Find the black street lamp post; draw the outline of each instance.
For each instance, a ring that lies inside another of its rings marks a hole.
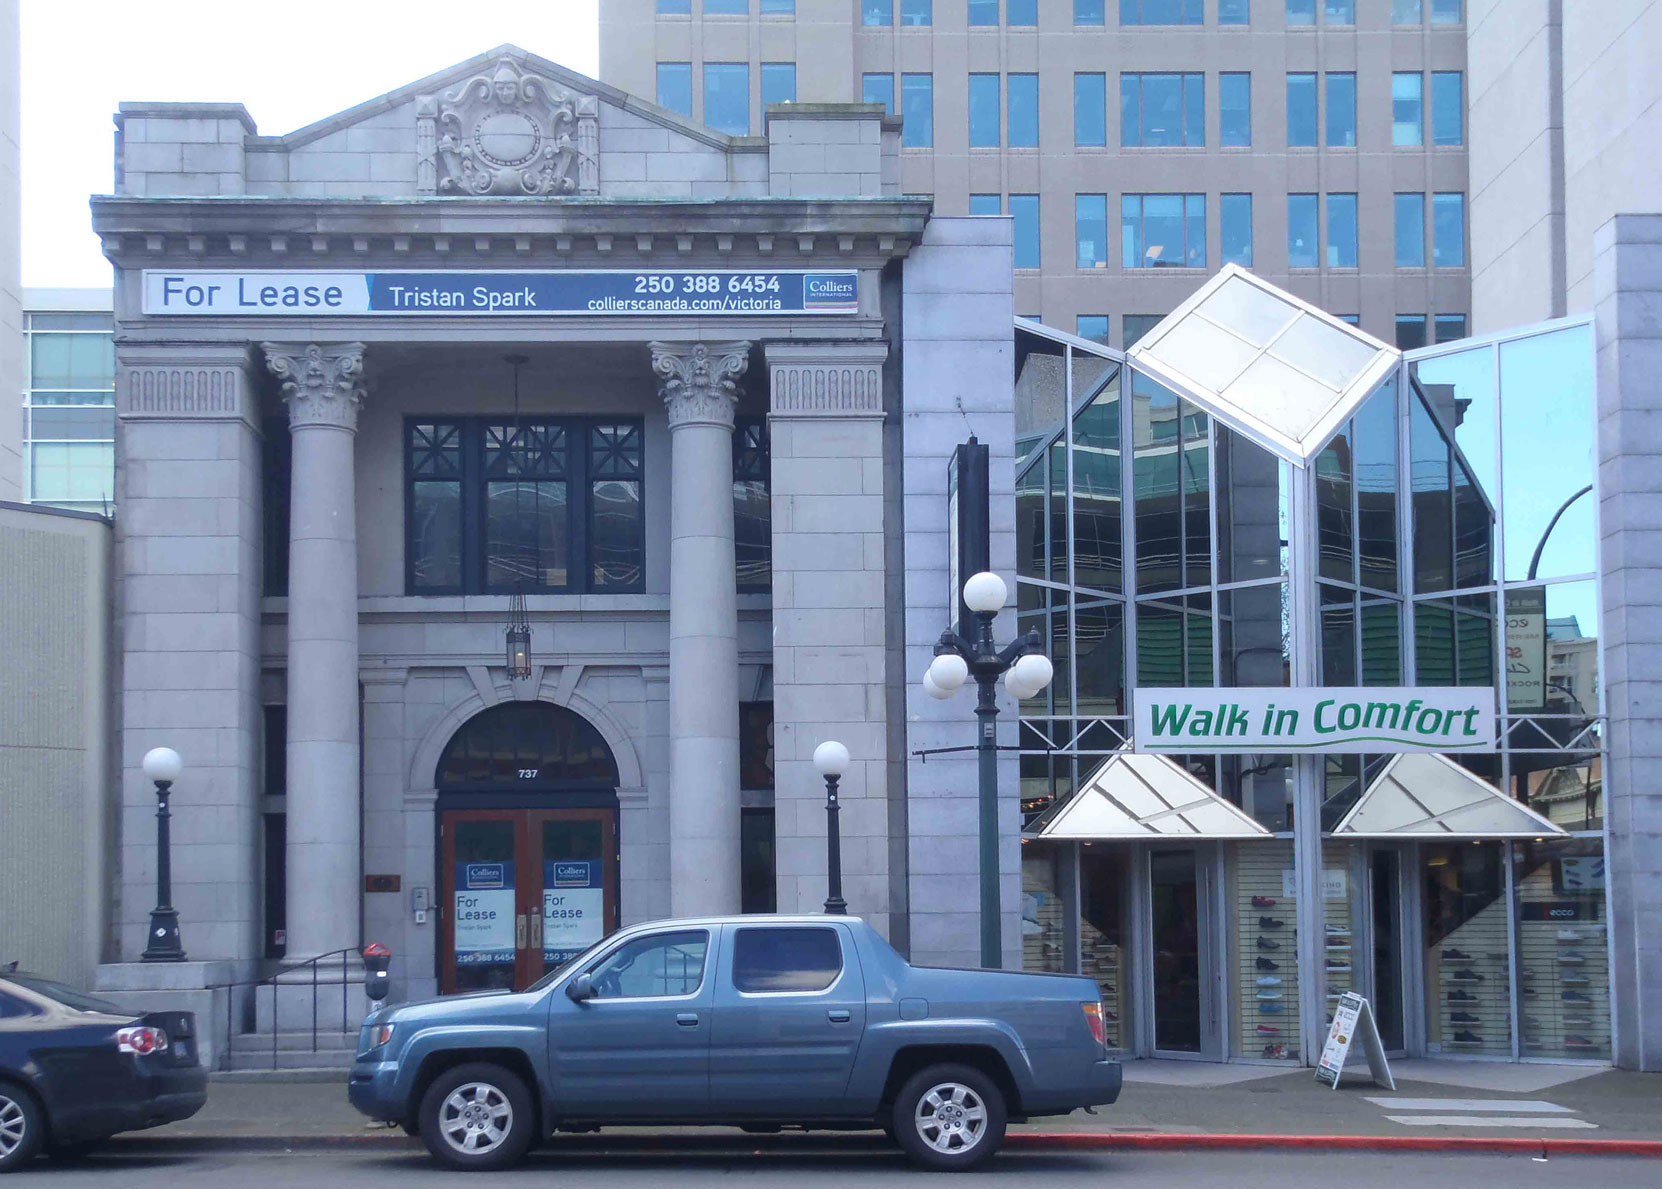
[[[157,905],[152,909],[146,948],[140,957],[146,962],[177,962],[185,960],[178,924],[178,913],[171,903],[170,824],[169,796],[172,785],[182,770],[181,757],[171,749],[163,747],[150,750],[142,760],[144,775],[154,783],[157,797]]]
[[[841,883],[839,781],[849,762],[848,749],[838,741],[827,741],[820,744],[814,751],[814,765],[826,782],[828,896],[824,903],[824,912],[833,915],[847,915],[847,904],[842,895]]]
[[[999,650],[993,639],[993,622],[1009,594],[1005,582],[992,572],[974,574],[963,586],[963,603],[974,615],[974,639],[967,639],[951,628],[942,633],[934,658],[922,681],[926,692],[938,699],[950,698],[969,678],[977,683],[977,742],[979,797],[979,835],[981,958],[983,967],[996,969],[1002,965],[996,723],[998,711],[995,686],[1000,677],[1017,701],[1033,697],[1049,685],[1054,673],[1038,633],[1033,630]]]

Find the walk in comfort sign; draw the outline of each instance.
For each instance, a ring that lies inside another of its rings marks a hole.
[[[1363,753],[1493,751],[1495,747],[1495,694],[1492,688],[1319,687],[1315,688],[1140,688],[1134,696],[1134,751],[1146,753],[1244,752]]]
[[[428,317],[450,315],[588,316],[627,315],[830,315],[858,313],[858,273],[853,270],[739,270],[379,271],[375,272],[144,270],[143,312],[151,316],[261,316],[378,315]]]

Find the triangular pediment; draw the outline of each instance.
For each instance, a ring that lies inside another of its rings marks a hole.
[[[1204,839],[1243,839],[1267,837],[1270,832],[1167,756],[1122,751],[1108,757],[1073,795],[1028,836],[1057,841],[1086,841],[1189,838]]]
[[[1566,835],[1564,830],[1464,767],[1438,753],[1402,753],[1392,759],[1333,830],[1334,837],[1393,838],[1536,838]]]

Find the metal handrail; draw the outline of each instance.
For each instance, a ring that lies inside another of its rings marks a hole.
[[[279,1037],[282,1032],[277,1007],[277,987],[282,976],[310,967],[311,973],[312,1013],[311,1031],[312,1052],[317,1053],[318,1021],[318,964],[328,959],[360,955],[361,951],[355,948],[345,948],[323,953],[307,959],[279,966],[274,972],[259,978],[242,979],[208,985],[208,991],[226,989],[227,1015],[226,1043],[219,1057],[219,1069],[228,1069],[232,1039],[235,1034],[234,1016],[235,1006],[234,989],[248,985],[254,988],[256,1019],[258,988],[269,983],[272,989],[271,1021],[272,1025],[272,1070],[278,1070]],[[343,1031],[348,1017],[348,981],[345,976],[343,960],[343,975],[341,983]]]

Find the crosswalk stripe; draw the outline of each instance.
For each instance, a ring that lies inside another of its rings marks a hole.
[[[1389,1121],[1410,1126],[1449,1126],[1483,1128],[1576,1129],[1596,1129],[1598,1125],[1582,1119],[1551,1116],[1527,1116],[1511,1117],[1487,1115],[1386,1115]]]
[[[1540,1100],[1501,1100],[1438,1098],[1416,1098],[1379,1096],[1365,1098],[1367,1102],[1390,1109],[1412,1111],[1537,1113],[1550,1114],[1576,1113],[1570,1108]]]

